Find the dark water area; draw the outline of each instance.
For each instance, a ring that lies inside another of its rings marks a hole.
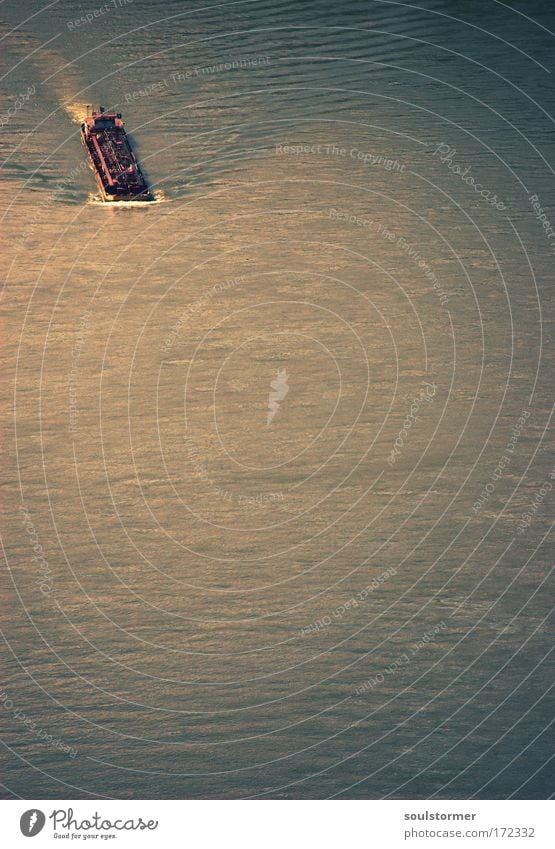
[[[398,798],[548,798],[553,792],[553,521],[555,458],[549,429],[553,405],[553,267],[555,252],[553,35],[555,15],[551,2],[424,0],[418,3],[238,2],[208,5],[147,0],[5,2],[1,6],[0,140],[3,260],[1,441],[5,458],[1,500],[3,672],[1,690],[3,798]],[[102,204],[79,139],[79,124],[89,103],[120,111],[157,199],[151,204]]]

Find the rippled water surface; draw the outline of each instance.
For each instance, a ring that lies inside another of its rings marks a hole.
[[[2,685],[5,795],[32,798],[461,798],[545,798],[553,792],[549,739],[553,586],[551,582],[554,460],[548,429],[553,400],[553,247],[545,221],[553,223],[553,13],[550,2],[507,3],[424,0],[417,5],[392,2],[241,2],[213,5],[145,0],[95,7],[95,2],[7,0],[0,8],[5,35],[0,88],[4,268],[2,407],[5,672]],[[78,122],[90,102],[120,110],[158,202],[110,207],[100,202],[79,141]]]

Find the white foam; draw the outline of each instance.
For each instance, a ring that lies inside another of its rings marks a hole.
[[[153,199],[151,200],[114,201],[104,201],[100,195],[89,195],[88,204],[97,205],[107,208],[119,208],[117,209],[143,207],[145,208],[167,201],[163,191],[159,190],[153,193]]]

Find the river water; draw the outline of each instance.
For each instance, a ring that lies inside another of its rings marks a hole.
[[[2,693],[4,792],[6,798],[545,798],[553,792],[548,727],[552,709],[552,494],[555,460],[547,432],[553,401],[553,133],[553,14],[549,3],[456,2],[239,2],[201,6],[188,0],[91,2],[6,0],[0,10],[4,34],[1,81],[3,240],[2,498],[4,663]],[[157,202],[110,207],[100,202],[77,133],[88,103],[121,110]]]

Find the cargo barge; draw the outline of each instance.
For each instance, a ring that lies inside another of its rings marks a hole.
[[[100,107],[92,111],[81,124],[81,138],[102,197],[106,202],[139,200],[150,201],[154,199],[128,140],[121,114],[106,112]]]

